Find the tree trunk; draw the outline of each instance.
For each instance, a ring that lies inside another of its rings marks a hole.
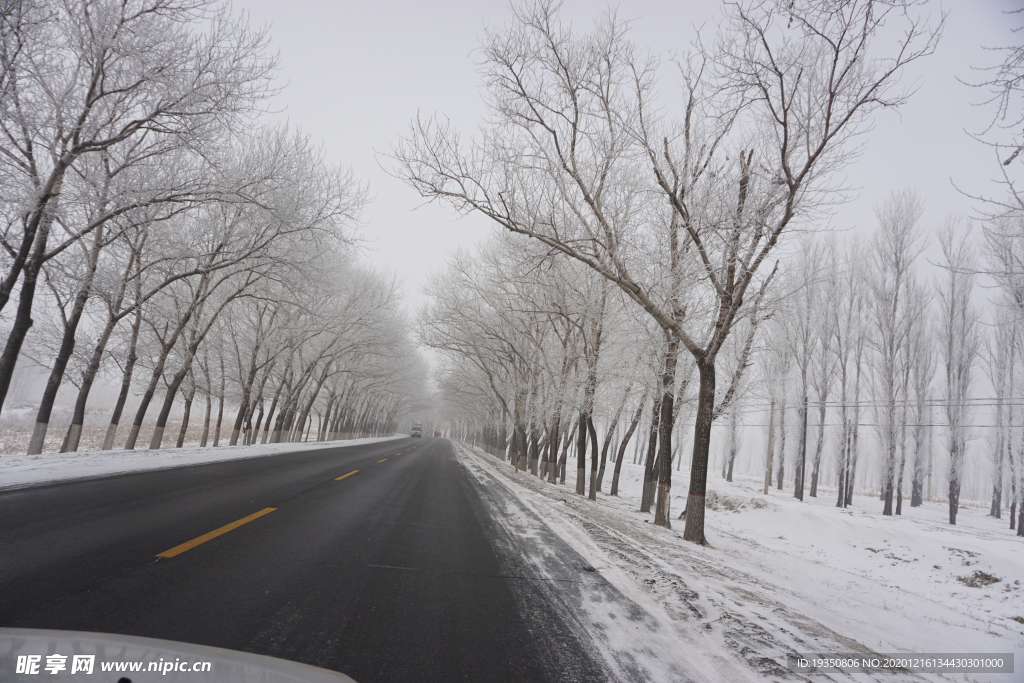
[[[559,484],[565,484],[567,464],[568,450],[571,442],[572,434],[576,429],[576,425],[573,425],[570,429],[566,430],[564,434],[562,447],[558,465],[558,471],[556,475],[559,479]]]
[[[691,467],[690,485],[686,508],[686,522],[683,536],[685,540],[702,545],[706,543],[704,532],[705,501],[710,441],[715,395],[715,370],[714,361],[708,362],[697,362],[700,379],[697,414],[694,431],[694,444]]]
[[[548,471],[547,475],[549,483],[556,483],[558,468],[558,448],[560,437],[560,417],[556,415],[549,440]]]
[[[763,494],[767,495],[770,489],[772,474],[772,465],[774,441],[775,400],[773,399],[770,406],[769,423],[767,442],[766,467],[765,471],[764,488]]]
[[[785,422],[786,408],[785,394],[780,403],[779,420],[780,426],[779,430],[780,442],[777,479],[777,490],[782,491],[784,483],[785,448],[786,436]]]
[[[588,495],[588,499],[597,501],[597,479],[599,464],[599,450],[596,430],[593,424],[592,417],[588,415],[587,420],[587,426],[591,444],[591,468]]]
[[[846,415],[846,407],[844,402],[843,409],[844,415],[842,429],[842,434],[840,448],[840,461],[838,471],[837,500],[836,507],[840,508],[844,507],[846,484],[846,478],[849,467],[850,449],[850,430]]]
[[[728,454],[727,469],[725,479],[729,482],[733,482],[733,475],[734,465],[738,449],[738,406],[734,405],[731,411],[730,420],[729,455]]]
[[[28,455],[41,454],[43,447],[53,405],[64,377],[67,364],[75,348],[77,329],[83,314],[86,303],[90,295],[102,243],[102,231],[97,229],[94,238],[94,243],[89,253],[86,270],[73,304],[71,312],[66,321],[62,341],[46,384],[37,414],[35,426],[28,448]]]
[[[165,366],[166,361],[171,351],[174,347],[181,333],[187,325],[195,310],[195,305],[186,316],[179,322],[169,341],[162,345],[161,352],[157,363],[152,373],[149,385],[143,395],[125,446],[126,451],[134,449],[143,420],[154,395]]]
[[[896,487],[896,502],[895,515],[902,515],[902,486],[904,477],[905,465],[905,451],[901,450],[901,455],[898,472]]]
[[[949,483],[948,499],[949,509],[949,525],[955,525],[958,511],[960,488],[960,484],[956,477],[951,477]]]
[[[629,442],[640,420],[645,402],[647,396],[643,396],[640,401],[625,435],[619,446],[614,469],[610,493],[611,496],[617,496],[620,473],[626,449]]]
[[[161,448],[163,435],[169,415],[175,396],[189,369],[188,366],[180,369],[176,372],[166,390],[163,404],[156,423],[149,448],[152,450],[157,450]]]
[[[32,250],[21,269],[21,288],[19,294],[19,302],[6,344],[0,358],[0,410],[2,410],[10,385],[23,343],[34,322],[31,317],[38,277],[44,261],[47,241],[55,216],[55,207],[49,205],[50,199],[46,198],[38,207],[33,218],[37,226],[32,241]],[[0,311],[6,305],[7,299],[18,276],[15,272],[13,281],[9,278],[4,282],[3,297],[0,301]],[[59,196],[63,177],[63,170],[52,184],[52,197]],[[12,266],[19,263],[17,258]]]
[[[819,427],[816,439],[816,443],[814,456],[810,492],[810,497],[817,497],[817,490],[824,439],[825,427],[825,422],[827,414],[827,406],[823,399],[819,409]]]
[[[212,413],[212,397],[209,391],[207,391],[205,397],[204,424],[200,447],[207,447]]]
[[[535,425],[531,425],[530,432],[530,445],[529,468],[532,475],[537,476],[538,474],[538,466],[540,447],[539,436]]]
[[[142,318],[141,306],[137,305],[129,343],[129,347],[119,395],[112,414],[103,445],[103,451],[112,449],[118,426],[131,386],[133,371],[137,358],[136,349]]]
[[[588,416],[584,410],[581,410],[578,425],[577,448],[577,469],[576,492],[579,495],[586,495],[586,480],[585,473],[587,429]]]
[[[654,525],[671,529],[670,506],[672,436],[674,417],[674,396],[676,363],[679,342],[674,338],[669,344],[662,384],[663,393],[659,428],[661,433],[659,451],[657,498]]]
[[[267,443],[268,435],[270,428],[282,390],[285,386],[291,371],[289,366],[282,375],[282,378],[274,395],[269,409],[266,416],[266,421],[262,438],[261,443]]]
[[[221,354],[220,359],[220,390],[218,398],[218,411],[213,440],[213,447],[218,448],[223,419],[225,396],[225,376],[223,358]]]
[[[176,448],[181,448],[183,447],[189,423],[191,408],[196,391],[194,380],[189,391],[185,395],[184,408],[182,422],[179,432],[176,444]]]
[[[855,420],[853,424],[853,432],[851,442],[851,447],[849,465],[849,472],[846,478],[846,499],[844,507],[852,505],[854,490],[858,451],[857,451],[859,431],[859,418],[856,413],[860,411],[855,411]]]
[[[661,397],[657,397],[652,407],[652,417],[646,458],[644,462],[644,478],[641,501],[641,512],[649,513],[655,497],[655,482],[656,476],[655,465],[658,434],[661,411]]]
[[[248,399],[248,389],[244,388],[235,420],[233,424],[229,442],[231,446],[237,445],[238,439],[241,434],[247,413],[249,408]]]
[[[799,458],[795,475],[795,490],[794,497],[802,501],[804,498],[804,475],[806,463],[807,437],[808,411],[808,397],[805,390],[802,400],[800,412],[801,428],[801,434],[799,448]]]
[[[597,476],[597,491],[602,493],[603,481],[606,469],[607,456],[612,440],[612,436],[614,432],[614,425],[608,432],[602,446],[601,453],[599,470]]]
[[[82,382],[76,400],[73,416],[66,437],[66,444],[62,452],[74,452],[78,450],[89,395],[97,375],[105,348],[116,325],[116,320],[110,315],[95,346],[86,369],[83,374]]]

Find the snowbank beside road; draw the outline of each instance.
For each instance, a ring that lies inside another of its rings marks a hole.
[[[569,467],[566,485],[551,486],[528,474],[514,474],[510,466],[476,450],[475,463],[500,477],[516,494],[622,592],[664,622],[681,652],[697,648],[726,653],[766,680],[808,680],[784,670],[786,653],[1016,653],[1018,672],[1024,661],[1024,543],[999,520],[987,519],[982,510],[962,509],[955,528],[943,523],[940,503],[910,510],[902,517],[881,517],[877,500],[862,497],[851,510],[838,510],[828,498],[795,501],[791,491],[762,494],[756,481],[725,482],[712,477],[706,524],[711,547],[698,547],[682,541],[682,520],[671,531],[653,526],[650,515],[638,513],[642,468],[624,464],[619,499],[601,495],[596,504],[573,494],[575,468]],[[1006,674],[946,676],[924,673],[904,680],[1006,681]],[[813,680],[892,680],[892,674],[829,674],[815,674]],[[685,491],[686,472],[676,475],[676,490]],[[673,496],[675,515],[683,503]]]
[[[66,453],[45,453],[38,455],[10,454],[0,456],[0,489],[21,487],[52,482],[142,471],[165,469],[232,460],[265,456],[300,450],[328,449],[405,438],[406,434],[388,437],[370,438],[323,442],[296,442],[220,447],[188,447],[179,449],[83,451]]]

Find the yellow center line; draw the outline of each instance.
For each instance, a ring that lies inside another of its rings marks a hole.
[[[276,508],[269,507],[212,531],[161,553],[156,557],[172,558],[184,552],[258,518],[276,510]]]
[[[334,479],[337,480],[341,480],[353,475],[359,471],[360,470],[354,470],[352,471],[347,473],[336,478]]]
[[[384,462],[388,459],[386,458],[384,459],[379,460],[376,462],[380,463]]]

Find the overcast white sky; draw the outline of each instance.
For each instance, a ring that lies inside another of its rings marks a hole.
[[[483,115],[477,52],[485,27],[505,24],[511,15],[507,1],[334,2],[307,0],[236,0],[235,7],[248,12],[253,25],[269,25],[273,43],[281,57],[280,81],[288,84],[276,102],[290,121],[322,141],[330,159],[350,165],[368,181],[375,199],[365,212],[365,235],[373,240],[371,259],[396,271],[403,279],[410,311],[423,302],[422,285],[454,246],[479,241],[491,228],[479,216],[456,221],[448,208],[423,204],[417,194],[381,169],[374,151],[387,153],[417,112],[446,114],[466,133],[472,132]],[[874,228],[873,205],[895,189],[914,186],[926,201],[925,224],[934,228],[948,212],[972,214],[973,205],[950,184],[978,192],[991,191],[996,167],[990,151],[969,138],[965,131],[983,129],[991,112],[973,105],[983,94],[956,81],[975,78],[970,66],[990,65],[996,58],[981,47],[1009,44],[1011,22],[1000,12],[1016,5],[1005,0],[959,1],[932,4],[932,13],[949,10],[948,25],[937,53],[907,75],[921,87],[901,112],[879,112],[862,157],[850,171],[849,181],[859,189],[856,199],[841,208],[835,219],[835,228],[862,230],[866,235]],[[706,24],[710,31],[722,4],[712,0],[665,2],[627,0],[615,6],[622,17],[633,19],[632,40],[663,56],[684,49],[696,26]],[[562,14],[583,31],[609,4],[566,0]],[[663,80],[662,90],[675,86]]]

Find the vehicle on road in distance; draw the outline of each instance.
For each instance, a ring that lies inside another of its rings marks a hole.
[[[417,423],[412,425],[411,437],[418,438],[422,437],[422,425]]]
[[[441,431],[435,431],[434,434],[435,437],[441,437],[442,435]]]

